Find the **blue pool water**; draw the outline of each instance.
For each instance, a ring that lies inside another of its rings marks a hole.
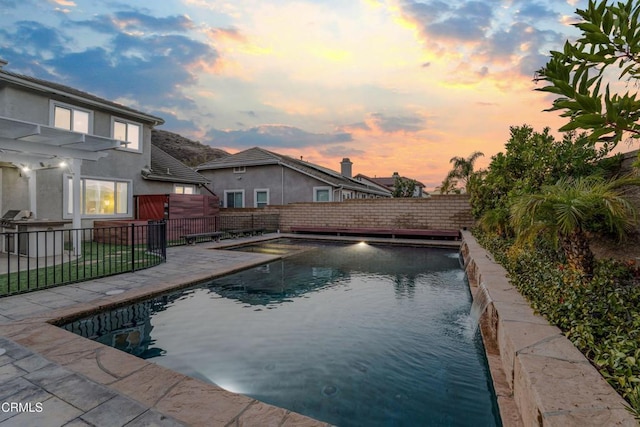
[[[151,360],[164,366],[219,385],[224,388],[340,426],[486,426],[501,425],[479,333],[471,333],[467,322],[471,301],[468,285],[455,251],[441,249],[354,245],[321,245],[281,260],[217,279],[203,285],[68,324],[65,328]]]

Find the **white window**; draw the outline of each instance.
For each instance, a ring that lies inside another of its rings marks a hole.
[[[174,187],[174,193],[179,194],[195,194],[195,186],[193,185],[187,185],[175,184]]]
[[[111,180],[100,178],[92,178],[82,177],[80,184],[80,200],[81,216],[86,217],[127,217],[132,215],[131,209],[132,201],[131,181],[115,180]],[[73,203],[72,176],[65,175],[66,183],[63,194],[66,208],[63,216],[70,219],[73,214]]]
[[[331,201],[331,187],[314,187],[313,190],[313,201],[316,202],[327,202]]]
[[[258,208],[262,208],[268,205],[269,205],[269,189],[255,189],[254,192],[254,207]]]
[[[112,137],[117,140],[127,142],[126,149],[136,151],[141,151],[142,148],[140,143],[141,139],[142,126],[140,124],[117,118],[112,118]]]
[[[233,169],[233,173],[245,173],[246,171],[246,167],[244,166],[240,166],[242,167],[234,167]]]
[[[343,191],[342,194],[342,199],[345,200],[354,198],[354,193],[351,191]]]
[[[52,101],[51,105],[50,122],[54,127],[71,131],[82,133],[89,134],[92,127],[93,112],[86,110],[67,104]]]
[[[229,208],[244,208],[244,190],[228,190],[230,191],[225,190],[224,195],[225,203],[224,207]]]

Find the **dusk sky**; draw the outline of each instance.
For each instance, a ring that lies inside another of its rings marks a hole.
[[[449,158],[481,151],[487,156],[477,162],[480,167],[486,166],[491,155],[504,150],[511,126],[527,124],[540,131],[547,125],[555,131],[563,122],[556,113],[542,112],[552,104],[550,96],[534,91],[533,72],[545,64],[549,50],[560,50],[565,40],[579,35],[570,24],[576,21],[575,9],[587,7],[587,0],[348,0],[143,0],[126,3],[76,0],[0,0],[0,58],[10,61],[7,70],[65,84],[166,119],[162,128],[231,152],[257,146],[339,170],[341,158],[350,157],[354,172],[372,176],[390,176],[394,171],[424,183],[429,191],[439,184],[450,169]]]

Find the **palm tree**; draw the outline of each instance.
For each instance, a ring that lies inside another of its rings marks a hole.
[[[475,151],[469,157],[465,158],[456,156],[450,159],[450,163],[453,163],[453,168],[446,177],[449,178],[455,178],[461,180],[464,185],[465,191],[467,188],[467,186],[471,177],[474,173],[474,164],[476,160],[480,157],[484,156],[483,152]]]
[[[516,199],[511,207],[510,220],[519,242],[531,241],[541,234],[545,234],[552,238],[563,250],[569,267],[588,278],[593,274],[594,256],[589,245],[586,231],[589,224],[600,224],[606,226],[610,232],[614,233],[622,240],[633,228],[637,222],[637,211],[625,195],[625,186],[640,185],[640,178],[630,176],[608,181],[596,176],[576,178],[563,178],[553,185],[543,186],[540,193],[524,195]]]
[[[457,186],[457,180],[451,176],[447,175],[440,185],[438,189],[441,194],[460,194],[461,190]]]

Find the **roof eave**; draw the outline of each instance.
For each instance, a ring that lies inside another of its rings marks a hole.
[[[140,112],[124,108],[120,108],[116,106],[90,99],[58,89],[19,78],[19,77],[3,73],[2,78],[14,84],[43,92],[51,93],[62,96],[90,105],[102,108],[144,121],[151,123],[154,126],[162,125],[166,122],[161,118],[150,115]]]
[[[160,175],[148,174],[141,174],[143,179],[157,181],[171,182],[180,183],[201,184],[205,185],[209,183],[209,181],[199,180],[192,180],[183,178],[169,177]]]
[[[275,165],[281,164],[278,160],[274,159],[275,160],[248,162],[241,162],[243,161],[234,162],[218,165],[213,165],[207,166],[206,164],[195,167],[194,170],[199,171],[213,170],[228,169],[238,167],[254,166]]]

